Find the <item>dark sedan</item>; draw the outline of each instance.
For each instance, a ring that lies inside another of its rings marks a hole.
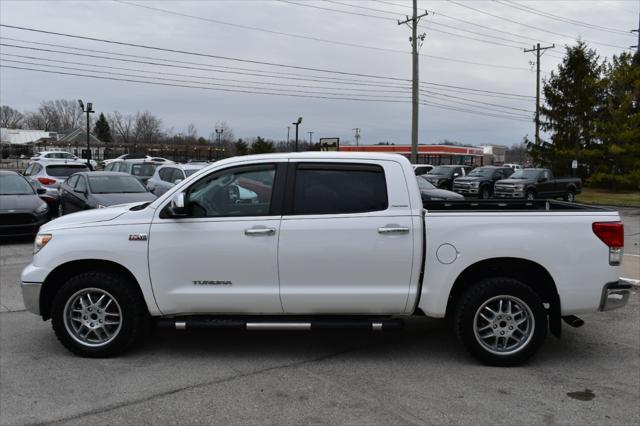
[[[134,176],[125,173],[115,172],[85,172],[73,174],[60,188],[59,215],[90,209],[108,207],[113,205],[144,201],[152,201],[156,199]]]
[[[464,196],[454,192],[442,189],[437,188],[424,177],[424,175],[416,176],[417,181],[423,203],[430,201],[447,200],[459,200],[464,199]]]
[[[41,189],[35,190],[24,177],[17,173],[12,171],[0,171],[0,236],[14,236],[35,235],[41,225],[47,221],[48,217],[48,208],[46,203],[38,196],[46,191]]]

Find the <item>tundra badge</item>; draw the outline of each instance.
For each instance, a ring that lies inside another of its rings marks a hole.
[[[148,237],[146,233],[139,233],[135,234],[129,234],[129,241],[147,241]]]

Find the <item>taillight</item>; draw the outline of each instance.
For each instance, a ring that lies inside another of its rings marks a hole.
[[[609,247],[609,261],[610,265],[620,265],[622,260],[624,243],[624,226],[622,222],[597,222],[592,225],[593,233]]]
[[[57,180],[44,177],[38,177],[37,179],[41,184],[48,185],[56,183],[56,181]]]

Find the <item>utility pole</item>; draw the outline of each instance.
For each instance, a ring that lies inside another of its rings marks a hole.
[[[312,142],[312,135],[316,132],[310,131],[308,133],[310,137],[309,139],[309,143],[311,146]]]
[[[359,128],[358,128],[351,129],[355,131],[356,148],[357,147],[359,147],[360,131],[362,130]]]
[[[78,103],[82,110],[82,111],[86,113],[86,125],[87,157],[87,166],[91,171],[92,169],[90,161],[91,159],[90,142],[90,113],[94,113],[91,102],[87,102],[86,109],[82,100],[78,100]]]
[[[639,15],[638,29],[631,30],[631,32],[635,32],[638,33],[638,38],[637,45],[629,47],[632,49],[635,48],[637,53],[638,52],[640,51],[640,12]]]
[[[539,134],[540,124],[539,114],[540,104],[540,66],[541,50],[543,54],[545,50],[555,48],[554,43],[550,46],[545,47],[541,47],[539,42],[531,49],[524,49],[524,53],[532,52],[536,52],[536,97],[535,120],[535,142],[538,146],[540,142]]]
[[[287,126],[287,137],[286,142],[288,147],[288,143],[290,142],[290,126]]]
[[[418,143],[419,105],[419,68],[418,43],[422,44],[426,36],[423,32],[419,37],[416,30],[420,19],[429,13],[425,10],[424,14],[418,15],[417,6],[417,0],[413,0],[413,13],[411,18],[407,16],[404,21],[398,21],[398,25],[406,24],[412,29],[412,35],[410,39],[412,46],[412,108],[411,157],[411,162],[417,164]]]

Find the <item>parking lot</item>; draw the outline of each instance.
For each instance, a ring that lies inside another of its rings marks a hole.
[[[73,356],[57,342],[49,324],[24,310],[19,287],[19,273],[31,259],[31,241],[22,239],[0,245],[0,405],[1,424],[57,423],[70,424],[156,423],[283,424],[497,424],[555,424],[637,424],[640,420],[640,295],[636,293],[627,307],[610,313],[583,315],[586,325],[578,330],[564,325],[561,341],[550,336],[538,355],[526,366],[515,368],[493,368],[481,366],[463,351],[444,320],[412,319],[403,331],[379,334],[363,332],[189,332],[157,331],[135,350],[115,359],[84,359]],[[626,244],[623,275],[639,279],[640,210],[624,209]]]

